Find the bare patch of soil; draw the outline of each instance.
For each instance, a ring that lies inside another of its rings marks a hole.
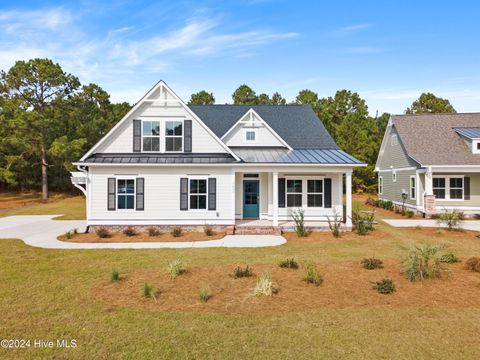
[[[67,239],[64,235],[58,237],[59,240],[67,242],[86,243],[114,243],[119,242],[123,243],[130,242],[186,242],[199,241],[214,240],[223,238],[225,234],[220,232],[210,236],[205,235],[203,232],[184,232],[182,236],[178,237],[174,237],[169,233],[163,233],[157,236],[151,236],[147,233],[140,233],[134,236],[127,236],[122,233],[112,233],[111,237],[107,238],[99,238],[96,233],[85,233],[73,234],[71,238]]]
[[[318,264],[318,269],[324,279],[322,286],[317,286],[303,282],[303,270],[283,269],[275,265],[253,265],[254,276],[248,278],[234,279],[230,276],[235,266],[225,266],[192,268],[185,274],[173,279],[168,276],[165,270],[149,270],[122,275],[120,282],[103,281],[95,285],[92,290],[93,296],[111,306],[151,309],[166,312],[192,312],[238,314],[265,313],[269,314],[323,308],[356,308],[382,306],[387,307],[430,307],[445,308],[478,307],[480,294],[480,274],[465,270],[463,264],[448,265],[449,275],[444,279],[430,280],[422,282],[410,283],[400,273],[400,267],[396,260],[384,261],[384,269],[369,270],[363,269],[359,263],[344,263]],[[270,297],[254,297],[252,293],[256,282],[256,276],[267,270],[271,275],[278,293]],[[393,278],[397,291],[390,295],[382,295],[372,289],[372,282],[380,280],[385,277]],[[157,301],[143,297],[142,290],[146,282],[152,285],[157,293]],[[212,297],[205,303],[200,303],[199,294],[201,288],[208,288]]]

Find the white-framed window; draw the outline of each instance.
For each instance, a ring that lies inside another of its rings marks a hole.
[[[396,182],[397,180],[397,176],[396,171],[393,171],[392,174],[392,182]]]
[[[445,199],[446,197],[446,178],[434,177],[432,183],[433,181],[433,194],[435,195],[436,199]]]
[[[117,198],[117,209],[135,209],[135,179],[132,178],[128,179],[124,179],[118,178],[117,181],[117,188],[116,186],[117,192],[116,196]]]
[[[391,135],[391,145],[394,146],[398,144],[398,138],[396,134],[392,134],[394,135]]]
[[[179,120],[166,120],[165,123],[165,152],[183,152],[183,121]]]
[[[246,142],[254,142],[256,139],[256,130],[248,129],[245,132],[245,138]]]
[[[378,193],[379,195],[383,195],[383,176],[379,176],[378,179]]]
[[[323,207],[323,180],[319,179],[311,179],[307,180],[307,207]]]
[[[189,209],[194,210],[207,210],[207,178],[190,178],[189,181]]]
[[[451,175],[449,176],[434,176],[432,180],[433,184],[433,192],[436,198],[436,199],[464,201],[464,177],[457,175]]]
[[[160,121],[152,121],[142,120],[142,148],[144,152],[156,152],[160,151]]]
[[[300,179],[287,179],[286,182],[286,197],[287,207],[302,207],[302,180]]]
[[[480,140],[473,140],[472,143],[472,153],[476,154],[480,154]]]
[[[416,198],[416,177],[417,176],[413,175],[411,177],[410,175],[409,188],[409,195],[411,200],[415,200]]]
[[[450,199],[461,200],[463,200],[464,196],[464,181],[463,177],[450,177],[449,180],[449,193]]]

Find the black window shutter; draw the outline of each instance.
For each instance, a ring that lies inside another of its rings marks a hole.
[[[285,194],[286,179],[284,178],[279,178],[278,181],[278,207],[281,208],[285,208]]]
[[[141,152],[141,120],[133,120],[133,152]]]
[[[209,178],[208,181],[208,210],[216,210],[216,178]]]
[[[192,153],[192,120],[184,120],[184,152]]]
[[[180,210],[188,210],[188,178],[180,178]]]
[[[464,200],[470,200],[470,177],[464,177]]]
[[[107,187],[107,198],[108,198],[107,202],[107,206],[109,211],[113,211],[116,210],[116,179],[114,178],[108,178]]]
[[[324,207],[327,208],[332,208],[332,179],[330,178],[325,178],[324,181]]]
[[[137,178],[136,181],[136,210],[144,210],[144,178]]]

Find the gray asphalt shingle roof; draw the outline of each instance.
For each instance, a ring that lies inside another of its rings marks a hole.
[[[189,105],[190,109],[220,138],[251,108],[284,140],[294,149],[339,149],[330,135],[309,105]]]
[[[409,156],[411,157],[422,165],[480,165],[480,154],[473,154],[466,142],[455,130],[455,128],[480,128],[480,113],[459,113],[455,114],[433,114],[411,115],[392,115],[392,121]]]

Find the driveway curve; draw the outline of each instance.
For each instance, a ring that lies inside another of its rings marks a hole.
[[[146,242],[124,243],[76,243],[59,241],[56,237],[70,230],[77,229],[82,233],[86,227],[86,222],[82,220],[71,221],[69,220],[54,220],[52,219],[61,215],[19,215],[0,218],[0,238],[10,238],[21,239],[28,245],[35,247],[51,249],[137,249],[160,248],[203,248],[216,247],[239,248],[248,248],[277,246],[286,243],[285,237],[274,235],[228,235],[221,239],[205,241],[185,242]]]

